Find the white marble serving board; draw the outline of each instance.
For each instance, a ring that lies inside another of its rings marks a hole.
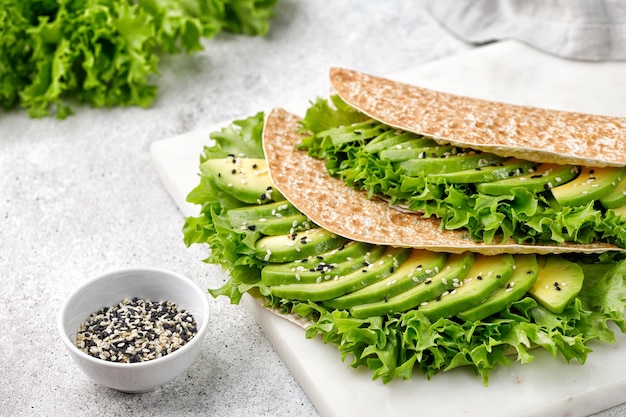
[[[459,370],[437,376],[429,382],[419,374],[409,381],[395,381],[387,385],[372,380],[369,370],[348,368],[334,346],[306,339],[303,329],[264,310],[247,297],[246,304],[321,415],[331,417],[360,416],[426,416],[431,417],[496,415],[500,417],[561,416],[584,416],[626,402],[626,336],[619,334],[617,343],[612,345],[595,345],[585,365],[566,364],[562,358],[555,359],[544,352],[536,351],[536,360],[532,364],[503,367],[493,373],[488,387],[483,386],[480,378],[467,371]],[[619,116],[626,116],[626,63],[592,63],[565,61],[543,54],[516,42],[508,41],[487,46],[456,56],[391,75],[395,79],[455,93],[522,104]],[[197,184],[198,156],[208,140],[208,131],[195,131],[187,134],[155,142],[151,149],[153,164],[164,185],[185,216],[197,214],[197,208],[185,202],[186,195]],[[300,114],[311,97],[303,98],[303,107],[289,106],[290,110]]]

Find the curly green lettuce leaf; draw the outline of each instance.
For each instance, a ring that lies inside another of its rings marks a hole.
[[[251,35],[265,35],[269,27],[269,19],[273,16],[276,0],[253,1],[231,0],[78,0],[5,0],[0,15],[0,102],[4,108],[10,109],[18,105],[27,108],[31,117],[42,117],[53,113],[61,119],[72,113],[70,103],[77,102],[90,104],[95,107],[136,105],[146,108],[153,103],[158,91],[153,79],[158,73],[158,62],[161,53],[193,53],[203,49],[202,40],[209,39],[222,30]]]
[[[269,21],[274,15],[274,6],[278,0],[231,0],[225,3],[224,12],[224,18],[221,23],[226,30],[236,33],[240,33],[250,35],[265,35],[269,29]]]
[[[233,123],[219,131],[214,132],[210,134],[212,145],[205,148],[201,157],[201,162],[210,159],[224,158],[229,155],[233,155],[237,156],[242,155],[248,158],[264,158],[262,143],[262,133],[264,117],[264,112],[259,112],[255,115],[244,119],[232,121]]]

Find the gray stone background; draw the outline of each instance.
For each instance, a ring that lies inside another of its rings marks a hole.
[[[280,0],[267,38],[252,38],[222,34],[205,43],[205,51],[193,56],[168,56],[161,58],[158,99],[150,109],[128,108],[103,109],[75,108],[76,114],[63,121],[52,118],[30,119],[24,111],[0,112],[0,335],[0,362],[2,377],[0,384],[0,415],[29,416],[87,415],[96,416],[151,415],[264,416],[314,416],[318,413],[246,309],[229,305],[226,299],[211,300],[211,328],[199,361],[174,383],[148,394],[125,395],[93,384],[74,366],[58,336],[55,321],[58,309],[71,290],[89,278],[111,269],[133,266],[150,266],[175,270],[194,279],[202,288],[219,285],[205,277],[209,266],[200,261],[205,255],[203,247],[185,248],[182,239],[183,218],[161,184],[150,164],[149,146],[154,141],[246,115],[277,105],[315,98],[328,90],[327,69],[331,66],[343,66],[382,75],[465,51],[473,47],[448,32],[414,0],[387,2],[371,0]],[[625,415],[624,407],[600,413],[603,417]]]

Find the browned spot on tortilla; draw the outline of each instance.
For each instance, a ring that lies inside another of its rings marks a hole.
[[[626,118],[595,115],[522,106],[455,95],[401,83],[345,69],[333,68],[330,72],[331,84],[340,97],[349,104],[375,119],[391,126],[421,134],[460,146],[469,147],[505,156],[510,156],[539,162],[593,166],[626,166]]]
[[[464,231],[442,230],[437,219],[423,217],[418,214],[402,212],[391,207],[385,201],[374,199],[368,200],[363,192],[357,191],[347,186],[341,180],[328,176],[323,161],[308,156],[305,152],[296,150],[295,145],[300,141],[298,117],[282,109],[273,109],[267,117],[263,133],[263,144],[270,175],[275,187],[296,207],[318,225],[338,235],[357,241],[383,245],[421,248],[437,251],[456,253],[470,251],[486,254],[517,253],[603,252],[607,250],[618,250],[615,246],[603,243],[592,244],[532,245],[519,245],[511,241],[503,243],[485,244],[472,241]]]

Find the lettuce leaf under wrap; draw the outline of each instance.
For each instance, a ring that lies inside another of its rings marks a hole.
[[[251,248],[262,235],[253,231],[233,230],[226,215],[228,210],[246,205],[218,188],[211,177],[202,173],[197,187],[189,193],[188,201],[200,205],[201,215],[187,218],[183,228],[185,244],[206,244],[211,251],[205,262],[219,264],[230,278],[219,288],[208,290],[212,296],[228,296],[232,304],[238,304],[244,293],[265,295],[268,307],[276,308],[286,314],[295,314],[312,320],[306,331],[306,338],[322,337],[323,342],[336,345],[343,359],[354,367],[365,366],[372,370],[372,377],[386,383],[396,378],[411,379],[417,370],[429,378],[439,373],[458,368],[470,368],[480,376],[486,386],[491,370],[513,362],[529,363],[534,360],[533,349],[542,348],[561,360],[583,364],[596,342],[615,343],[614,328],[626,332],[624,313],[626,302],[626,262],[620,253],[580,256],[576,260],[585,269],[585,279],[582,291],[563,313],[556,315],[541,307],[532,297],[526,297],[514,303],[499,313],[481,321],[469,322],[454,318],[442,318],[432,322],[417,310],[357,320],[344,310],[330,310],[315,302],[276,298],[271,295],[260,279],[261,268],[268,263],[255,257]],[[230,154],[255,158],[262,154],[261,140],[263,114],[259,113],[210,135],[214,144],[205,147],[200,162],[213,158],[222,158]],[[531,212],[536,209],[531,202],[521,201],[513,210]],[[349,114],[341,116],[346,120],[359,121],[360,115]],[[476,204],[490,207],[492,203],[478,200]]]

